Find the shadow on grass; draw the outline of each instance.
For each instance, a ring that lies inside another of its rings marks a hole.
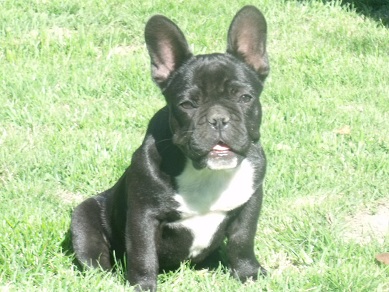
[[[71,241],[71,234],[69,229],[66,233],[64,238],[62,242],[61,241],[61,246],[63,254],[68,257],[72,257],[72,263],[80,270],[82,270],[82,266],[76,259],[74,255],[74,252]]]
[[[383,24],[387,28],[389,28],[389,0],[341,0],[342,6],[357,10],[356,12],[372,19]],[[329,3],[334,2],[334,0],[316,0],[325,3]],[[310,0],[297,0],[302,2],[306,2]]]
[[[62,250],[65,255],[69,256],[73,254],[73,250],[71,242],[71,234],[69,229],[66,233],[64,238],[62,242],[61,241],[61,246]]]

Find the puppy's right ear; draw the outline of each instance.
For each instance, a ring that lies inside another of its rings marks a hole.
[[[183,63],[185,61],[191,57],[192,55],[184,35],[177,25],[167,18],[161,15],[152,16],[147,23],[145,29],[145,39],[151,62],[152,79],[163,89],[166,85],[168,79],[174,71],[178,69]]]

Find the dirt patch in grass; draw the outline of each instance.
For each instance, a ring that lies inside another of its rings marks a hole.
[[[35,29],[29,32],[27,36],[27,39],[34,39],[34,40],[43,38],[44,36],[50,40],[53,40],[62,43],[66,40],[71,38],[74,34],[76,31],[61,27],[54,26],[54,27],[48,29],[42,30]]]
[[[67,191],[61,190],[63,191],[58,192],[58,196],[60,200],[66,204],[77,204],[82,202],[85,198],[81,194],[73,193]]]
[[[127,45],[129,46],[117,46],[111,49],[108,54],[107,59],[109,59],[115,56],[126,56],[131,54],[136,51],[140,49],[142,49],[142,47],[138,46],[133,46]]]
[[[381,200],[376,203],[375,207],[362,209],[352,216],[348,216],[345,218],[343,230],[344,230],[343,237],[346,242],[353,241],[362,244],[367,244],[373,241],[378,241],[381,245],[389,235],[389,202]],[[291,205],[294,208],[303,208],[319,206],[328,199],[328,196],[310,196],[296,199]],[[328,214],[328,220],[329,224],[333,224],[333,219],[331,214]]]
[[[385,238],[389,235],[389,202],[380,202],[374,210],[363,210],[357,213],[353,216],[346,217],[346,225],[345,229],[344,238],[347,241],[354,241],[361,244],[366,244],[371,242],[375,240],[382,244],[385,242]]]
[[[272,254],[268,259],[266,263],[271,270],[273,275],[281,275],[286,271],[293,271],[298,272],[299,270],[297,266],[292,263],[294,262],[290,258],[286,252],[280,251],[280,252]]]

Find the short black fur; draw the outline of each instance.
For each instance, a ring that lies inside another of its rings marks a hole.
[[[74,211],[71,225],[72,245],[77,259],[83,265],[111,270],[114,264],[113,254],[120,256],[127,255],[127,280],[139,290],[155,291],[157,286],[157,275],[159,271],[178,267],[182,261],[189,260],[198,266],[207,265],[217,260],[220,248],[227,238],[225,249],[227,264],[232,274],[243,282],[265,273],[254,255],[254,239],[263,196],[262,185],[266,169],[266,159],[260,143],[260,126],[262,113],[259,99],[269,68],[266,46],[266,22],[261,12],[253,6],[246,6],[236,14],[229,29],[226,54],[193,55],[181,30],[169,19],[160,15],[153,16],[148,22],[145,29],[145,38],[151,61],[152,78],[160,88],[168,104],[156,113],[150,122],[142,145],[134,152],[130,166],[112,188],[83,202]]]

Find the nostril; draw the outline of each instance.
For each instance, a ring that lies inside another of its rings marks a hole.
[[[207,120],[210,125],[216,129],[220,129],[219,130],[224,128],[228,125],[230,121],[230,117],[228,111],[227,111],[223,108],[220,106],[214,106],[209,109],[209,110],[206,116]]]
[[[223,125],[227,125],[228,124],[230,120],[229,117],[223,117],[221,120],[221,121]]]
[[[230,120],[229,117],[225,116],[212,116],[214,117],[210,117],[209,122],[212,126],[218,128],[218,129],[223,128],[227,126]]]

